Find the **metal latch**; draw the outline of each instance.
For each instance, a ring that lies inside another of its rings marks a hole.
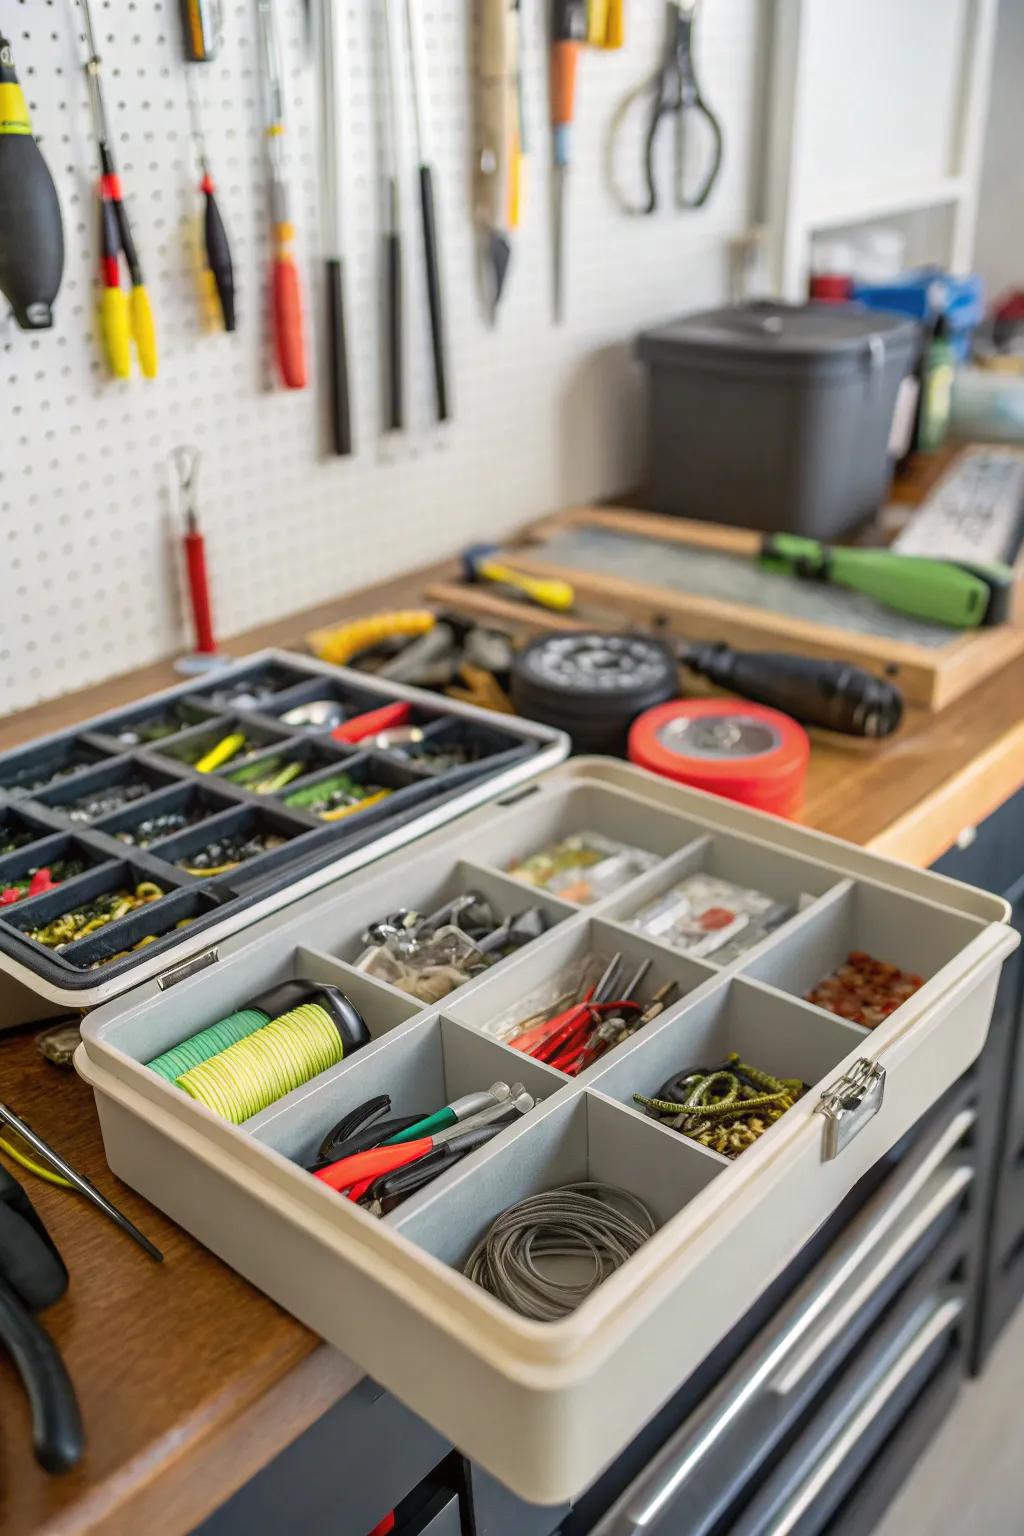
[[[823,1092],[817,1110],[826,1118],[823,1141],[823,1161],[832,1160],[880,1110],[884,1096],[885,1068],[867,1058],[859,1058],[845,1075]]]
[[[178,964],[157,978],[158,985],[161,990],[166,990],[178,983],[216,963],[220,957],[216,946],[209,949]]]

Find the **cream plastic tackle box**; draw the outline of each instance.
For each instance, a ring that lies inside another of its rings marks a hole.
[[[363,870],[334,880],[87,1015],[76,1067],[95,1092],[109,1166],[227,1262],[346,1354],[526,1500],[552,1503],[578,1494],[633,1436],[751,1304],[860,1177],[980,1054],[1003,961],[1018,941],[999,898],[603,758],[564,764]],[[141,1064],[263,989],[295,975],[336,984],[349,993],[368,1021],[372,1043],[239,1128],[222,1121]],[[494,1215],[528,1193],[586,1177],[623,1186],[644,1199],[661,1225],[653,1237],[566,1320],[549,1324],[525,1320],[467,1280],[459,1269]],[[386,1090],[398,1115],[431,1106],[496,1080],[520,1081],[542,1101],[530,1113],[380,1220],[338,1195],[302,1170],[328,1128],[357,1104]],[[653,960],[647,990],[673,978],[682,994],[668,1010],[573,1081],[512,1049],[487,1032],[495,1019],[587,952]],[[505,914],[539,902],[553,921],[547,934],[429,1008],[353,968],[366,923],[402,906],[424,910],[463,890],[479,889]],[[733,1163],[645,1117],[631,1101],[686,1065],[720,1059],[731,1049],[775,1074],[805,1079],[811,1091]],[[696,961],[640,935],[627,920],[647,900],[690,871],[706,870],[798,904],[796,915],[729,966]],[[653,867],[594,906],[574,907],[510,877],[508,863],[564,835],[593,829],[659,856]],[[927,978],[920,990],[870,1033],[801,999],[850,949],[864,949]]]

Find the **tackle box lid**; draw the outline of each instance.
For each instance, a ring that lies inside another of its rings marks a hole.
[[[644,362],[683,367],[696,363],[741,370],[751,364],[785,363],[799,366],[809,374],[860,369],[866,357],[877,355],[880,361],[893,352],[909,354],[918,345],[919,329],[913,321],[896,314],[868,309],[860,305],[818,304],[793,305],[774,301],[754,301],[684,316],[642,333],[637,340],[637,353]]]
[[[5,829],[22,839],[15,850],[0,856],[0,891],[31,868],[71,857],[85,868],[42,894],[0,908],[0,1020],[15,1023],[56,1010],[91,1008],[152,978],[172,974],[238,931],[503,793],[566,758],[571,742],[562,731],[298,654],[269,649],[0,754],[0,847]],[[332,742],[327,731],[291,727],[280,716],[322,695],[336,701],[343,720],[393,704],[406,704],[429,745],[459,744],[481,756],[434,778],[388,749]],[[64,911],[145,882],[159,886],[164,896],[55,951],[28,937]],[[279,792],[262,794],[231,780],[234,762],[208,773],[196,771],[194,752],[236,732],[248,738],[237,763],[255,765],[294,753],[302,772]],[[288,798],[343,772],[389,789],[388,798],[359,814],[328,824]],[[189,849],[253,829],[263,838],[266,851],[222,873],[188,873]],[[130,778],[145,791],[131,805],[83,823],[67,808]],[[141,819],[183,809],[198,818],[190,826],[143,846],[121,841]],[[172,735],[130,741],[157,719],[174,722]]]

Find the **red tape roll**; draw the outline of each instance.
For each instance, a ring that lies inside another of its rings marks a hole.
[[[781,712],[737,699],[674,700],[646,711],[635,720],[629,733],[628,754],[631,762],[663,776],[787,818],[796,815],[802,802],[810,749],[809,737],[801,726]]]

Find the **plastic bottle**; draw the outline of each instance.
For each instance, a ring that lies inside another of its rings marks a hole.
[[[920,412],[917,439],[918,449],[925,452],[934,451],[942,447],[947,437],[951,411],[956,359],[948,319],[941,313],[936,320],[923,358]]]

